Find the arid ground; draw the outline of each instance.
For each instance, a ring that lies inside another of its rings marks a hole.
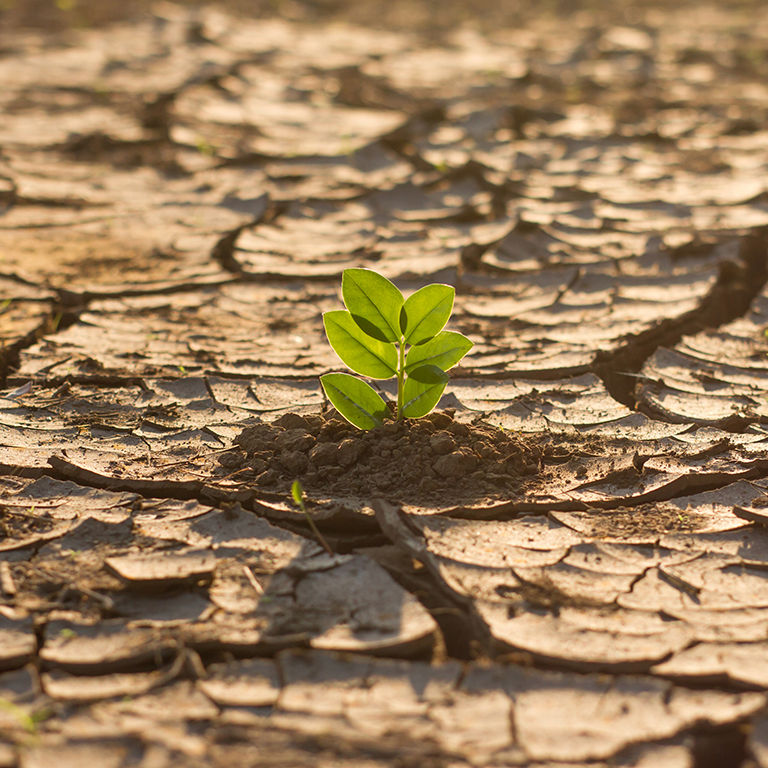
[[[22,1],[0,4],[0,768],[460,768],[768,768],[768,105],[768,18],[758,2],[707,7],[585,3],[578,7],[446,4],[351,4],[111,5]],[[433,415],[362,434],[340,419],[325,400],[318,376],[343,367],[323,336],[322,312],[341,307],[340,277],[347,267],[370,267],[408,293],[435,281],[457,288],[450,327],[474,341]],[[327,551],[289,494],[297,478]]]

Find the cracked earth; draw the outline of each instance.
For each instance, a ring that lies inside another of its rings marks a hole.
[[[243,18],[219,10],[159,4],[148,17],[90,31],[5,31],[0,38],[0,703],[1,768],[318,766],[768,768],[768,106],[768,21],[753,11],[701,8],[640,14],[631,24],[612,24],[591,13],[532,16],[524,25],[482,33],[462,25],[438,39],[343,24]],[[476,344],[456,369],[436,413],[423,420],[357,434],[328,407],[317,376],[342,367],[323,336],[321,313],[340,308],[340,276],[345,267],[372,267],[407,293],[434,281],[456,286],[452,327]],[[296,477],[304,482],[308,509],[332,551],[322,548],[289,493]]]

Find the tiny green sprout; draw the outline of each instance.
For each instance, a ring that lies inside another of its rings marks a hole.
[[[456,289],[445,284],[431,284],[419,289],[406,300],[398,288],[386,278],[371,270],[360,268],[344,269],[342,277],[342,298],[347,309],[325,312],[323,318],[327,339],[339,357],[352,371],[372,379],[397,379],[397,420],[423,417],[435,408],[448,382],[448,370],[459,362],[474,344],[461,333],[443,330],[451,315]],[[319,377],[328,398],[343,417],[356,427],[365,430],[381,427],[390,410],[382,397],[367,383],[346,373],[330,373]]]
[[[317,527],[314,521],[306,508],[304,501],[304,493],[303,488],[299,480],[294,480],[291,491],[293,499],[296,504],[304,514],[310,527],[320,543],[329,555],[333,556],[335,554]]]
[[[204,156],[209,157],[213,157],[215,154],[215,148],[208,140],[203,137],[198,137],[196,141],[196,147],[199,153]]]
[[[35,718],[29,714],[26,710],[22,708],[5,698],[0,698],[0,711],[4,711],[17,721],[22,728],[29,734],[35,734],[37,730]]]
[[[346,133],[342,135],[341,140],[340,154],[343,155],[350,156],[354,154],[356,150],[352,141],[355,135],[350,133]]]

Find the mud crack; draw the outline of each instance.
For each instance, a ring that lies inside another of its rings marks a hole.
[[[596,356],[593,370],[602,380],[611,396],[619,402],[634,409],[636,405],[634,393],[637,374],[651,355],[661,347],[673,348],[684,336],[694,335],[706,329],[720,327],[743,316],[764,287],[768,273],[768,227],[760,227],[741,239],[737,261],[725,261],[720,264],[718,278],[711,290],[696,309],[678,318],[666,320],[642,333],[628,338],[626,344],[614,352],[599,351]]]

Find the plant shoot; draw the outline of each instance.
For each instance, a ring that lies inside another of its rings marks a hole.
[[[474,344],[461,333],[443,330],[451,315],[455,294],[454,287],[442,284],[428,285],[418,290],[406,300],[398,288],[386,278],[369,269],[351,268],[344,270],[342,277],[342,296],[346,309],[326,312],[323,317],[327,339],[339,357],[353,372],[375,380],[397,378],[396,419],[419,418],[431,412],[437,404],[448,382],[448,370],[459,362]],[[321,376],[321,383],[328,398],[341,415],[356,427],[365,430],[380,427],[391,411],[375,389],[360,379],[345,373],[331,373]]]

